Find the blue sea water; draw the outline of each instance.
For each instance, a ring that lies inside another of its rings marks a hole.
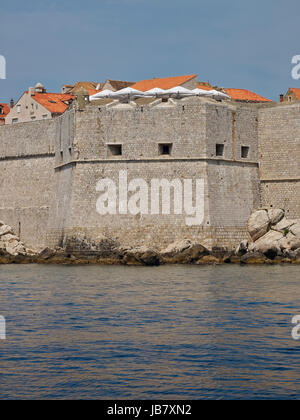
[[[260,267],[220,266],[165,266],[156,268],[103,266],[26,266],[0,266],[0,314],[6,318],[7,340],[0,340],[0,399],[220,399],[300,399],[300,342],[292,339],[292,317],[300,314],[300,266],[264,266]]]

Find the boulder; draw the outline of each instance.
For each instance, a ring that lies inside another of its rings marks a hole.
[[[271,225],[274,225],[278,223],[283,219],[285,215],[285,211],[281,209],[270,209],[269,211],[268,209],[268,214],[270,221]]]
[[[259,239],[255,242],[255,250],[267,256],[268,258],[273,259],[277,256],[281,254],[281,248],[279,244],[279,241],[283,239],[284,235],[280,232],[275,231],[271,230],[265,235]]]
[[[9,244],[11,244],[13,242],[19,242],[19,238],[13,234],[9,233],[7,234],[6,234],[0,237],[2,242]]]
[[[263,252],[269,248],[270,246],[277,245],[278,247],[278,241],[282,240],[284,237],[283,233],[271,230],[268,232],[262,237],[255,242],[255,250],[258,251]]]
[[[24,245],[21,243],[12,244],[14,245],[8,245],[6,248],[6,250],[10,255],[14,256],[21,255],[25,256],[27,254]]]
[[[260,238],[266,234],[270,226],[270,221],[267,210],[258,210],[251,215],[248,221],[247,228],[248,231],[253,241],[255,241]]]
[[[173,255],[184,252],[187,249],[191,247],[192,243],[190,240],[184,239],[185,240],[178,241],[171,244],[164,250],[160,253],[163,254]]]
[[[212,255],[206,255],[202,257],[197,261],[197,265],[217,265],[221,263],[220,261],[221,260],[216,257]]]
[[[197,242],[192,242],[188,240],[184,240],[182,241],[176,242],[170,245],[164,250],[160,252],[160,259],[161,263],[168,264],[189,264],[196,263],[201,257],[209,254],[209,252],[204,246]]]
[[[246,240],[242,241],[241,243],[236,250],[235,254],[238,256],[242,256],[246,254],[248,252],[249,242]]]
[[[298,238],[300,238],[300,222],[297,221],[297,222],[290,227],[290,232]]]
[[[12,228],[4,223],[5,222],[0,221],[0,243],[1,259],[0,263],[13,263],[11,262],[17,263],[30,262],[35,253],[31,250],[27,250],[25,246],[18,237],[14,235]]]
[[[300,248],[300,237],[298,237],[289,232],[285,237],[278,242],[279,245],[282,250],[295,250],[299,248]]]
[[[4,236],[8,234],[13,234],[13,231],[11,227],[7,225],[4,224],[3,223],[1,227],[0,225],[0,237]]]
[[[159,257],[158,253],[154,250],[143,246],[141,247],[132,249],[125,251],[125,254],[123,258],[122,263],[128,265],[140,265],[153,266],[157,266],[160,264]]]
[[[295,259],[299,259],[300,257],[300,246],[299,248],[293,251],[290,251],[289,254],[290,254],[291,258]]]
[[[253,242],[249,244],[248,248],[248,252],[251,252],[249,253],[254,252],[256,251],[255,246],[255,242],[254,244]]]
[[[274,226],[272,226],[272,230],[273,230],[287,234],[290,230],[291,226],[292,226],[296,223],[295,222],[294,220],[289,220],[285,218],[283,218],[279,223]]]
[[[253,253],[248,253],[242,257],[241,258],[241,264],[265,264],[267,261],[267,259],[265,255],[259,252],[251,252]]]

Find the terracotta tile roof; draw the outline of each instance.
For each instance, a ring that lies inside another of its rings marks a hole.
[[[75,93],[75,91],[81,88],[84,88],[86,90],[92,90],[96,89],[99,83],[95,82],[78,82],[74,84],[72,88],[69,92],[70,94]]]
[[[205,84],[205,85],[201,83],[198,83],[197,86],[197,88],[204,90],[209,91],[213,89],[212,87]]]
[[[300,101],[300,88],[290,88],[289,91],[290,92],[294,93],[298,100],[299,99]]]
[[[10,109],[8,105],[9,104],[1,103],[0,102],[0,106],[3,110],[3,112],[4,113],[0,114],[0,118],[2,118],[2,119],[6,117],[10,111]]]
[[[91,96],[97,93],[101,92],[102,88],[101,90],[91,89],[86,90],[88,91],[89,95],[90,96]]]
[[[198,75],[194,74],[193,75],[181,76],[165,78],[158,78],[147,80],[143,80],[138,82],[131,86],[134,89],[136,89],[144,92],[145,91],[152,89],[156,87],[163,89],[170,89],[174,87],[180,86],[185,83],[192,79],[198,77],[196,76]]]
[[[39,93],[35,92],[32,98],[42,105],[43,106],[49,111],[53,114],[61,114],[65,112],[68,108],[69,106],[66,102],[74,100],[74,96],[69,94],[51,93]]]
[[[225,89],[226,93],[231,97],[231,99],[239,101],[256,102],[272,102],[271,100],[263,97],[257,94],[245,89],[237,89],[233,88],[231,89]]]
[[[113,89],[117,91],[125,88],[130,87],[136,83],[134,82],[123,81],[117,80],[113,80],[109,79],[102,85],[106,85],[104,84],[109,83]]]

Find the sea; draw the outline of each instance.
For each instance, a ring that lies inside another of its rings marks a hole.
[[[0,270],[0,315],[5,319],[6,339],[0,339],[0,399],[40,399],[163,400],[300,399],[300,341],[292,337],[292,318],[300,314],[300,267],[295,265],[275,266],[165,266],[157,267],[22,265],[1,265]]]

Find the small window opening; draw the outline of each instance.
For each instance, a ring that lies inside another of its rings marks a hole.
[[[170,98],[162,98],[162,102],[165,103],[167,103],[169,99]]]
[[[247,158],[249,157],[249,147],[243,146],[241,148],[241,157],[246,159]]]
[[[219,157],[224,155],[224,144],[216,144],[216,156],[220,156]]]
[[[108,145],[108,149],[110,156],[118,156],[122,155],[122,145],[116,144],[118,145]]]
[[[159,144],[159,154],[162,155],[171,155],[172,149],[173,144],[171,143],[167,143],[169,144]]]

